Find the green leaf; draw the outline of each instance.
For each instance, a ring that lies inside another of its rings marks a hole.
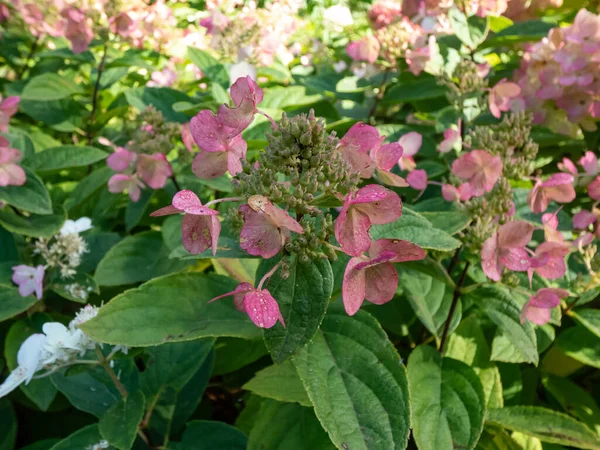
[[[35,148],[30,136],[22,130],[10,127],[8,133],[2,133],[9,141],[11,148],[15,148],[19,150],[22,154],[25,159],[35,153]]]
[[[127,237],[110,249],[98,264],[95,275],[95,282],[101,286],[114,286],[130,284],[146,281],[156,277],[180,270],[185,267],[187,263],[168,258],[169,252],[165,245],[159,232],[146,232]]]
[[[121,240],[121,237],[116,233],[105,232],[95,233],[93,230],[88,233],[85,238],[89,251],[83,255],[81,263],[77,270],[83,273],[87,273],[95,271],[96,267],[107,252]]]
[[[489,30],[489,25],[487,17],[482,18],[476,15],[473,15],[467,18],[458,8],[451,8],[448,15],[455,34],[461,41],[465,45],[471,50],[475,50],[485,39]]]
[[[320,422],[338,448],[346,447],[353,450],[406,449],[410,422],[408,387],[405,369],[396,350],[376,320],[363,310],[350,318],[341,308],[330,307],[319,331],[312,340],[293,360]]]
[[[179,101],[189,101],[190,99],[187,95],[182,92],[170,88],[162,87],[143,87],[139,88],[133,88],[125,91],[124,94],[128,104],[143,112],[147,107],[151,105],[161,112],[166,119],[173,122],[184,123],[188,122],[189,118],[186,114],[179,112],[173,111],[173,104]]]
[[[295,402],[301,405],[311,407],[312,405],[307,395],[303,385],[293,364],[289,360],[279,364],[270,366],[256,373],[254,377],[241,387],[263,397],[271,398],[283,402]]]
[[[223,336],[239,337],[251,339],[257,338],[260,332],[244,314],[236,310],[231,299],[227,299],[208,304],[209,300],[221,294],[235,290],[236,283],[232,280],[224,277],[189,272],[191,273],[178,273],[154,279],[135,289],[129,290],[118,296],[102,307],[96,317],[80,326],[92,339],[117,345],[138,346],[158,345],[170,341],[186,341],[202,337]]]
[[[593,430],[600,436],[600,408],[590,393],[581,387],[565,378],[561,378],[553,375],[546,375],[541,379],[544,387],[558,402],[565,412],[575,417],[580,420]]]
[[[555,345],[568,356],[582,363],[593,367],[600,368],[600,338],[585,327],[581,325],[577,325],[562,332],[555,341]]]
[[[578,309],[571,312],[572,316],[582,325],[599,338],[600,338],[600,310],[587,308],[585,309]]]
[[[215,366],[213,372],[214,375],[222,375],[234,372],[258,360],[268,354],[263,339],[255,340],[248,340],[244,339],[223,337],[218,339],[214,347],[215,353]]]
[[[372,225],[370,232],[373,241],[381,238],[406,240],[414,243],[425,249],[429,249],[445,251],[450,251],[457,248],[462,244],[458,240],[452,237],[443,231],[434,227],[429,221],[416,213],[404,208],[404,212],[402,216],[394,222],[382,225]]]
[[[48,192],[41,179],[32,171],[26,167],[24,167],[27,179],[24,185],[20,186],[12,186],[0,187],[0,200],[15,207],[35,214],[46,215],[52,214],[52,203]]]
[[[410,390],[413,434],[419,450],[455,449],[474,449],[482,431],[486,408],[483,390],[479,379],[473,370],[462,362],[448,358],[442,358],[435,349],[425,346],[420,346],[411,353],[408,359],[408,377]]]
[[[42,237],[49,238],[59,232],[66,219],[66,215],[63,209],[59,214],[48,215],[38,215],[34,214],[27,216],[20,216],[16,214],[10,213],[6,210],[0,210],[0,224],[6,229],[11,232],[30,237]]]
[[[23,161],[26,165],[37,172],[47,172],[78,167],[88,166],[102,160],[106,159],[109,154],[104,151],[94,147],[84,146],[66,145],[63,146],[51,148],[35,154]]]
[[[470,300],[488,316],[491,321],[497,325],[498,330],[492,344],[491,360],[516,363],[522,362],[538,364],[537,340],[533,327],[529,321],[521,325],[520,320],[520,306],[514,298],[505,291],[496,287],[480,288],[468,295]]]
[[[26,297],[22,297],[16,288],[7,286],[0,285],[0,299],[2,299],[0,303],[0,322],[11,318],[25,311],[34,304],[36,303],[37,298],[32,295]]]
[[[273,297],[277,299],[285,323],[285,327],[279,324],[272,328],[264,330],[264,337],[267,348],[276,363],[281,363],[290,356],[294,354],[311,340],[317,331],[325,314],[333,288],[333,274],[329,260],[320,259],[307,264],[300,263],[296,258],[291,258],[289,275],[285,280],[280,277],[281,271],[276,272],[265,285]],[[264,260],[257,272],[255,285],[257,286],[263,276],[276,262],[272,260]]]
[[[196,48],[188,47],[187,55],[194,65],[196,65],[208,79],[226,89],[230,87],[228,71],[226,69],[221,63],[206,51]]]
[[[324,98],[322,94],[308,94],[306,87],[302,86],[287,86],[285,87],[274,87],[265,90],[263,100],[259,107],[274,110],[281,110],[290,107],[296,108],[300,106],[312,104]]]
[[[497,409],[492,409],[488,411],[487,423],[495,425],[536,437],[545,442],[592,450],[600,449],[600,441],[595,433],[580,422],[564,414],[546,408],[531,406],[514,406]]]
[[[109,167],[103,167],[94,171],[80,181],[70,195],[65,203],[65,208],[70,211],[70,210],[86,201],[101,188],[106,189],[107,183],[110,178],[115,172]]]
[[[127,450],[131,449],[136,438],[138,426],[142,419],[144,412],[145,398],[141,391],[136,391],[128,394],[126,398],[120,399],[117,403],[107,410],[105,414],[101,417],[98,426],[101,435],[105,439],[112,445],[121,450]]]
[[[79,85],[73,81],[54,73],[45,73],[31,78],[23,90],[20,97],[24,100],[45,101],[49,101],[58,100],[69,97],[75,94],[79,94],[83,92]]]
[[[174,443],[173,450],[246,450],[247,444],[247,438],[243,432],[232,426],[222,422],[198,420],[187,423],[180,443]]]
[[[388,90],[387,88],[381,102],[383,104],[391,104],[405,102],[413,102],[443,97],[448,89],[438,83],[435,77],[427,77],[416,81],[405,83],[400,83],[392,85]]]
[[[335,450],[334,446],[323,429],[311,408],[304,407],[294,403],[284,403],[268,399],[261,402],[260,408],[256,415],[253,426],[249,434],[247,450],[281,450],[285,449],[296,450]]]
[[[486,41],[481,47],[492,47],[504,45],[512,45],[529,41],[537,41],[544,37],[546,37],[549,31],[556,26],[556,24],[539,20],[532,20],[528,21],[522,21],[508,27],[504,28]]]
[[[59,442],[49,450],[63,450],[86,449],[98,443],[103,439],[98,429],[98,424],[93,424],[79,430]]]
[[[403,293],[409,301],[415,313],[429,332],[433,334],[435,337],[440,338],[450,309],[453,297],[453,290],[447,288],[444,283],[424,273],[408,269],[401,265],[397,266],[399,278],[399,287],[403,289]],[[462,314],[462,304],[459,300],[450,325],[449,332],[451,332],[459,325]]]
[[[0,421],[0,450],[11,450],[15,448],[16,437],[17,433],[17,418],[11,402],[4,398],[0,400],[0,417],[3,417]]]
[[[490,361],[490,351],[482,329],[476,316],[470,316],[461,322],[457,329],[450,335],[446,347],[445,356],[463,362],[471,367],[479,377],[483,388],[487,407],[503,407],[502,385],[500,373],[495,364]]]
[[[37,332],[42,331],[34,327],[30,319],[20,319],[13,323],[6,335],[6,339],[4,345],[4,353],[8,369],[12,371],[18,367],[17,354],[22,344],[28,337]],[[40,379],[33,379],[27,384],[22,384],[19,386],[22,392],[39,408],[43,411],[47,411],[58,392],[48,377]]]
[[[476,446],[476,450],[525,450],[522,446],[512,439],[510,435],[505,430],[495,427],[485,427],[479,441]]]
[[[150,202],[153,196],[156,191],[152,189],[144,189],[141,194],[140,199],[136,202],[129,201],[126,208],[125,215],[125,223],[127,232],[131,231],[143,218]]]
[[[93,278],[86,274],[79,272],[72,277],[65,279],[59,279],[48,285],[50,289],[62,297],[71,301],[82,303],[86,303],[91,293],[99,294],[100,292],[98,287]]]
[[[441,198],[432,198],[418,203],[411,208],[413,210],[432,223],[435,228],[439,228],[447,233],[452,235],[464,229],[470,224],[471,220],[468,214],[461,210],[453,203],[447,202]]]

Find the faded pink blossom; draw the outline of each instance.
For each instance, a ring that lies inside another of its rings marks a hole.
[[[462,142],[460,127],[459,129],[453,128],[449,128],[445,130],[443,134],[444,138],[442,142],[438,146],[437,150],[441,153],[447,153],[451,151],[458,144]]]
[[[546,241],[553,242],[564,242],[564,237],[561,232],[557,230],[558,224],[557,212],[555,213],[549,213],[543,214],[541,219],[542,221],[545,237]]]
[[[137,172],[140,177],[147,185],[153,189],[160,189],[164,187],[168,179],[172,174],[172,169],[170,164],[163,153],[154,153],[153,155],[139,154],[137,160]]]
[[[568,203],[574,200],[576,196],[574,188],[572,184],[574,180],[573,175],[565,173],[556,173],[543,182],[538,179],[532,190],[528,195],[527,201],[533,212],[537,214],[542,213],[546,210],[551,200],[561,203]]]
[[[587,186],[588,194],[592,199],[596,200],[600,200],[600,176],[598,176]]]
[[[377,60],[379,54],[380,46],[379,41],[373,36],[365,36],[359,40],[350,42],[346,47],[347,54],[355,61],[365,61],[372,64]]]
[[[19,286],[18,287],[19,294],[24,297],[31,295],[35,292],[37,298],[40,300],[43,294],[43,283],[45,271],[44,266],[40,265],[33,267],[25,265],[20,265],[12,267],[13,272],[12,281]]]
[[[577,176],[578,172],[577,168],[573,162],[573,161],[566,157],[562,159],[562,162],[557,163],[558,169],[564,172],[568,172],[572,174]]]
[[[141,180],[136,176],[138,175],[115,174],[108,180],[108,190],[112,193],[119,193],[127,190],[130,198],[133,202],[137,202],[141,195],[141,191],[145,186]]]
[[[595,176],[599,173],[598,163],[598,159],[596,155],[591,151],[587,151],[584,156],[580,158],[579,163],[584,169],[587,175],[591,176]]]
[[[122,172],[133,167],[137,158],[137,154],[126,149],[122,147],[117,147],[115,152],[108,156],[106,160],[108,166],[112,169],[118,172]]]
[[[512,101],[520,96],[521,88],[516,83],[508,82],[504,79],[495,85],[490,91],[488,98],[489,107],[490,111],[495,118],[500,118],[501,112],[510,110]]]
[[[242,214],[244,218],[244,224],[241,231],[240,238],[240,247],[245,250],[250,254],[256,256],[260,256],[267,259],[276,255],[282,248],[285,243],[290,237],[292,232],[300,234],[304,233],[302,226],[285,211],[271,203],[266,197],[257,195],[249,198],[248,203],[240,206],[239,210]]]
[[[427,64],[435,54],[436,50],[436,38],[434,35],[430,35],[422,46],[418,46],[418,40],[415,44],[415,49],[406,49],[406,56],[405,58],[410,70],[413,75],[418,76],[425,68]]]
[[[217,8],[211,9],[211,16],[204,18],[199,21],[199,25],[207,29],[207,34],[218,34],[226,29],[230,22],[229,18],[224,14]]]
[[[405,179],[391,172],[392,169],[401,158],[403,154],[403,147],[398,143],[390,143],[378,146],[372,149],[370,153],[371,158],[375,164],[376,168],[375,172],[380,181],[387,185],[399,187],[406,187],[408,184]]]
[[[263,101],[263,91],[253,79],[251,76],[244,76],[237,79],[235,83],[231,86],[230,93],[235,107],[230,107],[226,105],[220,105],[217,117],[219,121],[223,126],[231,128],[235,134],[239,134],[251,124],[257,111],[257,105]]]
[[[419,169],[413,171],[409,173],[406,179],[410,187],[414,189],[422,191],[426,189],[427,185],[427,174],[425,170]]]
[[[9,145],[9,141],[0,135],[0,187],[12,185],[17,186],[21,186],[25,184],[26,180],[26,173],[18,164],[22,158],[22,154],[18,149],[10,148]]]
[[[480,196],[487,192],[490,192],[502,174],[503,165],[499,156],[494,156],[484,150],[474,150],[461,156],[452,163],[452,172],[461,179],[468,181],[473,196]]]
[[[491,65],[489,63],[485,62],[484,63],[478,64],[476,65],[477,69],[477,75],[482,79],[486,77],[489,73],[491,69]]]
[[[70,6],[61,11],[61,16],[66,19],[66,23],[64,32],[64,36],[71,41],[73,53],[77,54],[86,51],[93,38],[93,32],[91,28],[91,20],[87,19],[83,10]]]
[[[522,308],[520,321],[523,325],[527,319],[528,320],[537,325],[544,325],[550,320],[551,314],[551,309],[558,306],[560,304],[560,300],[569,296],[568,292],[564,290],[555,288],[542,288],[536,292]]]
[[[352,316],[358,311],[365,299],[372,303],[380,305],[389,302],[395,295],[398,283],[398,276],[393,263],[418,260],[424,259],[426,253],[422,248],[408,241],[385,239],[381,239],[371,243],[367,255],[356,256],[350,259],[344,274],[342,289],[342,297],[345,309],[348,315]]]
[[[372,4],[372,5],[368,12],[368,18],[374,29],[384,28],[397,20],[401,15],[402,7],[401,3],[394,0],[379,0]]]
[[[109,20],[110,28],[113,33],[125,38],[129,37],[132,32],[137,28],[138,24],[135,20],[133,20],[129,14],[125,12],[122,12],[117,15],[110,18]]]
[[[279,305],[267,289],[253,288],[250,283],[244,282],[237,286],[234,291],[221,295],[210,300],[209,303],[228,296],[233,296],[235,305],[238,310],[247,314],[254,324],[261,328],[272,328],[278,321],[285,327],[284,320],[280,312]]]
[[[169,67],[166,67],[159,71],[152,71],[151,78],[145,86],[152,87],[168,87],[172,86],[177,79],[177,75],[176,71]]]
[[[172,205],[160,209],[149,214],[154,217],[181,213],[185,213],[183,218],[181,227],[182,233],[182,243],[185,249],[192,254],[200,254],[211,246],[213,256],[216,255],[218,240],[221,229],[221,225],[219,219],[217,218],[218,212],[203,205],[195,193],[189,190],[181,190],[173,198]]]
[[[595,223],[598,219],[597,215],[589,211],[583,210],[574,215],[573,220],[573,228],[578,229],[584,230],[588,228],[591,224]]]
[[[359,122],[351,127],[345,135],[340,141],[337,149],[341,154],[345,161],[348,162],[355,171],[359,172],[362,178],[371,178],[374,172],[376,166],[371,158],[370,154],[371,150],[380,146],[384,138],[380,136],[378,131],[375,127]]]
[[[569,253],[569,245],[563,242],[544,242],[537,247],[534,255],[530,260],[530,267],[528,270],[528,275],[531,281],[533,273],[537,273],[541,277],[552,280],[562,278],[566,272],[565,256]]]
[[[8,126],[11,118],[18,110],[19,103],[21,98],[17,96],[12,96],[2,99],[2,96],[0,94],[0,132],[8,133]]]
[[[534,230],[534,226],[524,221],[516,221],[507,223],[499,227],[498,232],[485,241],[481,252],[482,264],[483,270],[487,277],[495,281],[500,281],[504,267],[514,271],[526,271],[530,266],[530,258],[525,248],[531,239]]]
[[[368,185],[358,190],[355,194],[348,194],[341,211],[335,222],[335,235],[343,251],[347,254],[353,256],[358,256],[363,252],[368,250],[371,244],[369,230],[372,224],[383,224],[393,222],[402,215],[402,203],[396,193],[379,185]]]
[[[421,134],[417,132],[409,132],[401,137],[398,142],[403,148],[403,152],[402,156],[398,162],[400,169],[403,170],[412,171],[416,166],[415,162],[413,158],[417,153],[421,147],[423,138]]]

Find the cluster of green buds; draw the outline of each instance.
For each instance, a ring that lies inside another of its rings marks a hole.
[[[488,80],[482,75],[480,67],[473,61],[465,59],[461,59],[456,66],[450,75],[446,74],[439,78],[438,83],[449,88],[449,92],[447,95],[450,103],[455,105],[461,109],[463,108],[463,104],[466,99],[477,98],[479,102],[484,102],[481,95],[488,87]]]
[[[503,174],[510,179],[527,179],[534,170],[534,163],[538,150],[538,144],[531,139],[532,116],[524,112],[505,114],[503,119],[499,124],[488,126],[476,126],[465,140],[467,146],[474,148],[484,148],[494,155],[500,156],[503,164]]]
[[[141,113],[137,117],[135,123],[139,125],[133,133],[132,140],[128,146],[128,149],[136,153],[148,154],[163,153],[165,154],[174,148],[176,142],[180,141],[181,129],[177,123],[166,121],[161,112],[157,110],[154,106],[150,105]]]

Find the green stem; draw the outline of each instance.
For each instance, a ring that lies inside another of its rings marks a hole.
[[[454,291],[452,302],[444,327],[443,333],[440,341],[439,352],[443,356],[447,339],[449,332],[450,325],[452,321],[454,313],[461,295],[461,288],[464,282],[470,264],[471,263],[467,261]]]

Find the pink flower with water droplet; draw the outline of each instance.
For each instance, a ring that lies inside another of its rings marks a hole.
[[[243,214],[244,222],[240,236],[240,247],[252,255],[266,258],[270,258],[279,253],[285,243],[290,237],[292,232],[300,234],[304,233],[302,226],[285,211],[271,203],[267,198],[256,194],[248,199],[248,204],[240,206],[239,211]]]
[[[427,174],[425,170],[419,169],[418,170],[414,170],[407,175],[407,181],[410,187],[417,190],[422,191],[426,189],[427,185]]]
[[[398,283],[398,276],[393,263],[420,260],[424,258],[426,254],[424,250],[411,242],[399,240],[381,239],[373,242],[368,250],[368,255],[357,256],[350,259],[344,274],[342,289],[342,297],[345,309],[348,315],[352,316],[358,311],[365,299],[372,303],[380,305],[389,302],[393,297],[396,291]]]
[[[423,138],[421,134],[417,132],[409,132],[401,137],[398,142],[403,148],[403,152],[402,156],[398,162],[400,169],[403,170],[412,171],[416,166],[415,162],[413,158],[418,152],[422,145]]]
[[[12,267],[13,272],[12,281],[19,286],[18,287],[19,294],[24,297],[28,296],[35,293],[38,300],[42,298],[43,292],[43,282],[45,271],[44,266],[40,265],[33,267],[25,265],[20,265]]]
[[[22,154],[18,149],[10,148],[9,145],[9,141],[0,135],[0,187],[12,185],[15,186],[21,186],[25,184],[26,180],[26,174],[22,167],[18,165],[22,158]]]
[[[350,42],[346,47],[346,51],[349,57],[356,61],[365,61],[372,64],[376,61],[379,55],[380,45],[378,40],[373,36],[365,36],[359,40]]]
[[[153,189],[160,189],[164,187],[168,179],[172,174],[172,168],[165,155],[161,153],[156,153],[152,155],[139,154],[137,160],[137,173],[146,184]]]
[[[598,159],[596,155],[591,151],[587,151],[584,156],[580,158],[579,163],[584,169],[587,175],[592,176],[596,176],[598,173]]]
[[[108,166],[112,169],[118,172],[122,172],[133,167],[137,158],[137,154],[126,149],[122,147],[117,147],[115,152],[108,156],[106,160]]]
[[[540,276],[547,279],[558,279],[563,277],[566,272],[565,256],[569,253],[569,245],[563,242],[544,242],[537,247],[534,255],[530,260],[530,266],[528,269],[528,275],[531,282],[534,272]]]
[[[233,296],[235,305],[238,310],[246,313],[255,325],[261,328],[272,328],[278,321],[285,327],[284,320],[282,316],[277,302],[267,289],[253,288],[250,283],[244,282],[237,286],[234,291],[224,294],[210,300],[209,303],[228,296]]]
[[[494,156],[484,150],[474,150],[461,156],[452,163],[452,172],[461,179],[468,181],[472,196],[480,196],[487,192],[490,192],[502,174],[503,165],[499,156]]]
[[[546,210],[551,200],[561,203],[568,203],[574,200],[576,196],[574,188],[572,184],[574,180],[573,175],[565,173],[554,174],[545,181],[538,180],[529,194],[527,200],[529,205],[533,212],[537,214],[542,213]]]
[[[11,118],[18,110],[19,103],[21,98],[17,96],[12,96],[2,99],[2,96],[0,94],[0,132],[8,133],[8,126]]]
[[[335,222],[335,235],[343,251],[348,255],[357,256],[369,249],[371,242],[369,231],[372,224],[383,224],[393,222],[402,215],[402,202],[396,193],[379,185],[369,185],[360,189],[354,194],[348,194],[341,211]]]
[[[550,320],[551,314],[551,309],[558,306],[562,298],[566,298],[570,295],[567,291],[555,288],[542,288],[536,292],[523,307],[521,313],[521,323],[524,324],[526,320],[528,320],[537,325],[544,325]]]
[[[141,191],[145,186],[141,180],[135,175],[119,174],[115,174],[108,180],[108,190],[112,193],[120,193],[127,190],[130,198],[133,202],[137,202],[141,195]]]
[[[530,258],[525,248],[531,239],[534,230],[534,226],[524,221],[516,221],[507,223],[499,227],[498,232],[485,241],[481,251],[482,265],[485,274],[489,278],[495,281],[500,281],[504,267],[514,271],[526,271],[530,266]]]
[[[181,190],[173,198],[172,205],[160,209],[149,214],[154,217],[181,213],[185,213],[183,218],[181,227],[182,233],[182,243],[185,249],[192,254],[200,254],[211,246],[213,256],[216,255],[218,240],[221,229],[221,224],[217,217],[218,211],[209,208],[203,205],[197,195],[191,191],[187,190]]]
[[[516,83],[508,82],[504,79],[495,85],[490,91],[488,99],[489,107],[490,111],[495,118],[500,118],[501,112],[509,111],[511,108],[511,104],[514,99],[518,98],[521,93],[521,88]]]

